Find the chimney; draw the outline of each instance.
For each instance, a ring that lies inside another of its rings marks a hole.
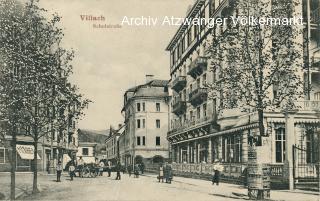
[[[146,75],[146,83],[148,83],[154,79],[154,75]]]

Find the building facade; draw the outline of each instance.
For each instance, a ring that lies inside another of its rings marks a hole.
[[[142,162],[146,164],[156,163],[157,162],[162,161],[168,158],[168,142],[166,138],[166,134],[168,130],[168,85],[167,87],[168,81],[164,80],[154,80],[152,75],[147,75],[146,83],[132,88],[126,91],[124,95],[124,106],[122,110],[125,117],[125,133],[121,135],[119,143],[121,148],[120,153],[121,162],[127,165]]]
[[[306,86],[310,89],[306,96],[296,102],[299,109],[294,113],[284,113],[280,111],[265,111],[264,124],[268,137],[259,137],[258,118],[257,113],[244,113],[239,108],[219,110],[220,99],[216,97],[209,97],[206,84],[214,83],[222,76],[218,70],[212,71],[211,61],[206,50],[212,40],[224,34],[227,26],[211,28],[205,25],[181,25],[168,45],[166,50],[170,52],[170,86],[172,90],[172,98],[170,104],[170,113],[168,137],[171,150],[170,154],[174,162],[174,169],[178,172],[203,173],[208,174],[212,172],[212,163],[216,160],[221,160],[224,166],[223,176],[231,178],[240,178],[248,162],[249,137],[254,136],[260,139],[260,145],[256,147],[258,162],[271,164],[272,180],[289,182],[286,176],[286,166],[293,170],[293,178],[296,184],[306,178],[314,179],[319,178],[317,167],[319,166],[319,142],[320,76],[320,57],[319,22],[320,4],[318,0],[303,1],[295,8],[303,14],[304,19],[303,32],[298,37],[304,47],[301,51],[305,56],[299,72]],[[213,18],[234,15],[233,1],[225,0],[197,0],[188,12],[186,18]],[[295,159],[285,165],[285,157]],[[303,42],[307,37],[310,43]]]

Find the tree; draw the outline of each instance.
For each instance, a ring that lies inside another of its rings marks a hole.
[[[32,0],[26,4],[18,18],[9,17],[6,21],[1,21],[0,28],[2,32],[1,39],[2,73],[0,78],[2,99],[1,100],[1,108],[3,111],[4,117],[9,118],[9,127],[10,133],[16,135],[16,129],[23,131],[23,134],[32,138],[34,147],[33,172],[33,193],[38,193],[37,182],[37,153],[38,143],[41,138],[51,135],[56,126],[61,130],[65,130],[68,125],[66,121],[71,115],[76,119],[83,115],[83,111],[88,105],[90,101],[84,98],[77,90],[76,86],[71,87],[68,78],[72,72],[72,66],[70,63],[74,56],[73,52],[60,47],[60,43],[63,37],[62,30],[57,26],[61,18],[55,14],[50,21],[44,17],[45,10],[40,8]],[[72,104],[77,106],[74,110],[65,112]],[[14,17],[17,12],[11,11]]]
[[[233,16],[225,26],[225,30],[221,29],[221,34],[217,37],[214,30],[212,43],[210,45],[208,52],[212,61],[213,71],[219,73],[219,79],[214,83],[208,86],[211,97],[216,97],[220,99],[220,109],[225,109],[240,108],[244,111],[258,115],[259,131],[260,136],[267,136],[264,125],[264,112],[282,108],[291,108],[295,107],[295,101],[303,95],[302,50],[302,42],[301,27],[292,25],[252,23],[235,23],[234,19],[248,19],[252,17],[258,20],[261,19],[289,18],[297,15],[296,8],[300,6],[296,0],[264,0],[260,1],[256,0],[237,0],[229,10],[229,14]]]

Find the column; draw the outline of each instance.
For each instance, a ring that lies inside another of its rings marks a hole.
[[[176,145],[177,149],[176,147],[177,151],[177,155],[176,162],[179,163],[180,163],[180,149],[178,144]]]
[[[285,137],[286,139],[285,143],[286,147],[286,153],[284,167],[284,172],[289,182],[289,189],[292,190],[293,190],[294,186],[293,169],[293,163],[292,159],[293,153],[293,147],[295,139],[294,115],[295,111],[287,111],[285,114],[286,123],[285,130]]]
[[[212,138],[209,138],[208,141],[208,156],[207,163],[212,163]]]
[[[247,163],[248,161],[248,130],[245,130],[242,134],[242,154],[241,159],[242,163]]]
[[[201,162],[200,159],[201,161],[200,156],[200,150],[201,146],[200,141],[197,145],[197,163],[201,163]]]
[[[194,159],[193,162],[196,163],[197,163],[197,143],[198,142],[194,141],[193,155]]]
[[[190,163],[191,161],[190,162],[191,156],[190,144],[188,142],[187,147],[187,163]]]
[[[185,162],[183,160],[183,147],[180,147],[180,163],[181,163]]]

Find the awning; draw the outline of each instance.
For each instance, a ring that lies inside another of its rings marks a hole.
[[[95,157],[89,157],[91,156],[88,157],[82,156],[82,159],[85,161],[83,162],[87,164],[91,163],[95,163]]]
[[[31,160],[35,159],[34,158],[34,146],[32,145],[16,145],[16,149],[18,153],[22,159]],[[37,159],[41,159],[39,155],[37,153]]]

